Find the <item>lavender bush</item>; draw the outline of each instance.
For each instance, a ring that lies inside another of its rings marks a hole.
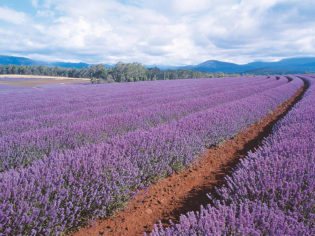
[[[21,165],[28,165],[34,160],[49,156],[50,152],[62,149],[73,149],[88,143],[96,143],[107,140],[117,135],[121,135],[137,129],[149,129],[162,123],[167,123],[180,118],[199,111],[208,109],[219,104],[222,104],[237,99],[243,98],[251,95],[274,87],[276,83],[271,83],[266,85],[257,84],[246,88],[233,90],[232,91],[206,96],[188,99],[177,102],[170,102],[166,104],[159,104],[144,108],[140,108],[125,112],[103,116],[95,119],[66,124],[45,128],[35,129],[21,133],[11,133],[0,139],[0,156],[2,160],[0,167],[0,171],[18,167]]]
[[[24,168],[7,169],[0,173],[0,202],[0,233],[17,235],[56,234],[79,225],[92,217],[107,216],[124,204],[134,191],[160,179],[191,164],[195,159],[205,148],[219,143],[235,135],[240,131],[263,117],[294,94],[303,84],[300,79],[296,78],[289,83],[284,79],[282,84],[263,91],[258,89],[256,93],[218,105],[192,112],[177,119],[172,119],[168,122],[163,122],[148,128],[139,128],[120,135],[115,135],[104,142],[100,142],[93,144],[86,143],[72,149],[58,149],[51,151],[47,157],[43,159],[33,160],[32,164]],[[149,86],[151,90],[164,83],[160,82],[153,85],[149,83],[139,83],[139,87]],[[181,83],[171,81],[168,86],[172,88],[168,91],[176,90],[176,86],[181,86]],[[129,94],[140,92],[132,84]],[[185,80],[184,85],[188,86],[198,82]],[[25,111],[35,109],[30,103]],[[3,166],[8,166],[6,159],[2,159]],[[102,87],[94,87],[97,91],[108,87]],[[262,86],[260,77],[258,81],[258,87]],[[203,79],[198,81],[205,86]],[[239,81],[247,81],[241,77]],[[239,86],[247,86],[240,82]],[[43,112],[50,112],[43,108]],[[64,133],[71,138],[69,133]],[[24,92],[20,96],[26,96]],[[60,107],[56,103],[55,107]],[[7,121],[7,116],[3,119]],[[273,79],[268,80],[272,83]]]
[[[299,222],[294,218],[286,215],[280,210],[276,208],[270,208],[262,202],[246,200],[237,205],[228,206],[224,204],[219,204],[215,207],[209,207],[203,208],[202,206],[200,212],[190,212],[180,217],[180,224],[171,223],[171,227],[164,229],[162,225],[154,225],[154,231],[150,234],[153,236],[194,235],[274,235],[305,235],[309,232],[303,223]]]
[[[302,76],[311,85],[302,100],[274,127],[272,135],[265,139],[262,146],[242,160],[230,177],[226,177],[226,183],[224,187],[216,190],[218,199],[210,195],[213,204],[195,213],[191,212],[186,215],[181,216],[180,223],[167,228],[157,225],[151,235],[185,235],[187,231],[191,235],[237,235],[241,234],[260,235],[314,235],[314,198],[315,148],[314,144],[315,134],[315,110],[313,104],[315,97],[315,79],[308,76]]]

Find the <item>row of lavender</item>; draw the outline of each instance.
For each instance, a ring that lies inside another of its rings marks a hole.
[[[0,232],[7,234],[25,234],[29,235],[44,234],[56,234],[68,228],[77,226],[92,216],[108,216],[116,209],[122,206],[134,191],[160,179],[191,164],[195,159],[205,148],[218,143],[233,136],[242,129],[263,117],[295,93],[304,84],[301,80],[295,79],[289,83],[240,99],[191,114],[176,121],[154,127],[148,130],[137,130],[121,136],[114,137],[107,142],[102,142],[96,145],[86,145],[76,149],[52,153],[49,158],[36,161],[27,168],[12,169],[0,174],[0,187],[2,191],[0,195]]]
[[[222,80],[216,85],[209,79],[206,84],[204,81],[194,81],[194,83],[186,84],[185,89],[178,86],[178,90],[166,83],[164,86],[156,85],[160,87],[160,91],[153,94],[147,93],[145,88],[151,91],[152,89],[141,86],[137,89],[143,88],[143,94],[135,94],[127,91],[126,93],[114,88],[110,90],[105,86],[103,86],[104,90],[102,96],[97,94],[101,92],[98,87],[87,87],[88,89],[80,87],[72,91],[72,89],[62,90],[54,90],[56,98],[43,99],[40,97],[51,97],[40,93],[35,93],[27,99],[15,96],[14,101],[6,101],[4,108],[5,112],[1,113],[0,126],[0,132],[4,135],[13,132],[21,132],[34,129],[44,128],[71,122],[94,119],[103,115],[114,114],[151,106],[159,104],[166,104],[176,101],[184,101],[188,99],[197,98],[244,88],[246,86],[252,86],[256,84],[257,88],[261,85],[265,85],[271,82],[263,78],[248,78],[243,80],[237,79],[234,81]],[[38,108],[23,110],[18,106],[10,112],[5,109],[15,106],[16,99],[22,103],[31,104],[35,102]],[[96,96],[96,101],[91,101],[92,95]],[[273,81],[273,83],[282,84],[278,81]],[[123,98],[115,98],[119,95]],[[118,95],[110,96],[111,93]],[[55,99],[54,103],[49,101]],[[286,81],[281,79],[282,83]],[[119,93],[115,90],[121,91]]]
[[[158,102],[172,101],[172,96],[179,100],[189,96],[211,90],[224,89],[224,85],[231,84],[241,84],[245,82],[251,83],[251,78],[242,77],[235,80],[229,79],[220,80],[216,79],[210,80],[186,80],[181,83],[177,81],[167,81],[167,84],[160,81],[146,82],[142,82],[134,84],[112,84],[92,86],[91,85],[71,86],[55,89],[43,89],[35,92],[32,90],[23,90],[19,93],[15,92],[15,96],[7,96],[7,94],[0,94],[1,100],[6,101],[0,108],[0,121],[16,119],[33,118],[34,115],[53,114],[75,111],[85,108],[90,108],[107,106],[111,106],[123,103],[127,103],[128,107],[120,107],[123,109],[134,108],[134,104],[141,102],[142,105]],[[265,81],[265,78],[255,78],[254,81],[261,80]]]
[[[77,93],[73,94],[73,101],[68,101],[58,94],[55,95],[60,99],[53,105],[49,102],[45,104],[45,100],[40,102],[46,105],[41,108],[33,109],[22,111],[17,108],[10,112],[2,113],[3,117],[0,121],[0,132],[2,136],[14,132],[20,133],[24,131],[61,125],[67,123],[73,123],[78,121],[94,119],[105,114],[113,114],[137,109],[161,104],[165,105],[171,102],[178,101],[185,101],[194,98],[201,98],[210,95],[233,91],[236,89],[243,89],[247,86],[252,86],[256,88],[274,83],[275,86],[285,83],[285,78],[278,81],[269,81],[265,79],[257,78],[252,78],[248,80],[241,81],[237,78],[231,85],[231,81],[226,80],[222,80],[215,86],[208,82],[208,84],[200,83],[192,84],[184,89],[179,88],[176,93],[165,86],[160,93],[152,94],[148,98],[143,94],[139,96],[130,97],[123,94],[123,98],[118,101],[114,98],[110,99],[103,96],[96,102],[84,102],[80,99],[77,101],[76,97],[81,95]],[[5,106],[10,107],[15,106],[7,101]],[[88,94],[94,94],[94,90],[90,91],[84,91]],[[26,101],[32,99],[43,100],[39,98],[30,98]],[[67,95],[66,90],[61,95]],[[76,106],[71,107],[75,102]],[[165,87],[167,91],[165,92]],[[20,100],[20,98],[15,99]]]
[[[160,225],[156,227],[151,236],[182,235],[309,235],[315,235],[315,217],[314,213],[315,195],[315,147],[314,143],[315,137],[315,109],[314,105],[315,95],[315,77],[303,76],[311,85],[300,102],[280,121],[276,125],[273,130],[273,134],[264,140],[263,145],[253,153],[249,154],[236,168],[231,177],[227,177],[225,186],[217,191],[217,197],[210,196],[213,204],[203,208],[198,212],[192,212],[181,216],[179,224],[173,224],[168,228],[164,228]]]
[[[288,82],[286,79],[278,80],[263,80],[263,81],[252,79],[256,83],[245,88],[243,84],[238,84],[229,87],[229,91],[225,91],[227,84],[223,83],[221,90],[212,90],[212,94],[206,94],[202,96],[196,96],[178,101],[173,97],[173,102],[155,104],[147,107],[135,109],[129,111],[112,114],[103,110],[103,115],[96,118],[72,122],[65,120],[65,124],[55,125],[51,127],[35,129],[39,124],[52,118],[44,117],[34,118],[33,123],[33,129],[23,132],[12,132],[0,138],[0,172],[13,168],[30,165],[34,160],[48,157],[51,153],[59,150],[74,149],[84,145],[107,141],[111,138],[120,135],[139,129],[149,129],[163,123],[167,123],[180,118],[199,111],[208,109],[213,106],[249,96],[253,94],[261,92],[274,87],[283,85]],[[25,123],[18,120],[10,124],[6,122],[0,122],[3,129],[9,127],[16,130],[32,126],[29,122]],[[75,120],[77,116],[71,115],[68,120]],[[57,120],[64,122],[58,114]],[[207,93],[211,92],[209,89]]]

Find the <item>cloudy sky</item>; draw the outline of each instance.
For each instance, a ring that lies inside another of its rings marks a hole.
[[[315,0],[180,0],[31,0],[0,0],[0,54],[5,55],[25,56],[35,59],[45,60],[82,61],[90,63],[115,63],[119,61],[128,62],[136,61],[146,64],[174,65],[195,64],[211,59],[242,63],[259,60],[272,61],[286,57],[305,56],[315,56]]]

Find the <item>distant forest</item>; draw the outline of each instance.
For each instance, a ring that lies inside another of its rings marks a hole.
[[[106,68],[104,64],[92,65],[87,68],[83,68],[79,69],[75,68],[50,67],[46,66],[4,65],[0,65],[0,74],[11,74],[34,75],[57,76],[69,77],[84,78],[90,78],[93,83],[110,82],[128,82],[152,80],[167,80],[191,78],[201,78],[222,77],[226,75],[222,73],[211,73],[189,70],[191,69],[174,69],[162,70],[156,67],[152,68],[147,68],[139,63],[123,63],[119,62],[114,67]],[[233,76],[230,73],[229,76]]]

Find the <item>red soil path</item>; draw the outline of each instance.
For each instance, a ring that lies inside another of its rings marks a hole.
[[[235,137],[225,142],[221,145],[208,150],[199,158],[195,164],[179,174],[175,174],[157,183],[150,186],[147,191],[143,191],[136,195],[135,199],[130,201],[129,205],[123,210],[116,212],[112,217],[98,220],[74,233],[73,236],[100,235],[141,235],[145,232],[150,232],[160,219],[165,226],[169,225],[169,218],[174,222],[178,222],[179,216],[189,211],[194,211],[199,210],[201,204],[205,205],[209,203],[207,193],[213,192],[215,186],[221,186],[224,178],[238,162],[240,158],[245,157],[249,150],[255,149],[260,143],[262,139],[270,134],[272,127],[279,119],[285,115],[288,111],[302,96],[305,88],[301,88],[295,95],[277,108],[272,114],[268,114],[265,118],[249,127],[247,130],[241,132]]]

